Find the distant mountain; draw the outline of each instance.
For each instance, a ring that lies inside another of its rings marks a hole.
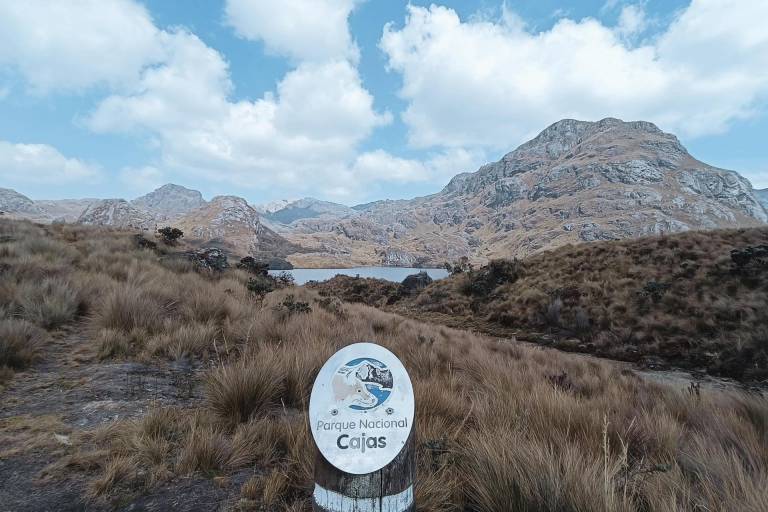
[[[291,243],[261,223],[257,211],[244,199],[234,196],[217,196],[201,207],[174,221],[173,225],[185,232],[185,239],[195,239],[205,242],[213,242],[230,246],[231,250],[239,255],[268,256],[284,257],[293,252],[299,251],[301,248]]]
[[[294,200],[281,199],[257,205],[253,205],[257,212],[263,215],[273,213],[286,207],[290,203],[294,202]]]
[[[101,200],[100,199],[90,198],[82,199],[41,200],[33,201],[52,221],[75,222],[89,206]]]
[[[152,213],[159,220],[172,220],[177,219],[190,212],[207,204],[199,191],[193,190],[174,184],[167,184],[147,194],[131,201],[131,205],[138,209]]]
[[[344,205],[320,200],[312,198],[304,198],[295,201],[289,202],[280,208],[267,213],[265,216],[272,221],[284,224],[290,224],[304,219],[343,218],[356,215],[356,211]]]
[[[30,198],[11,189],[0,188],[0,210],[6,216],[18,218],[27,218],[38,221],[47,219],[47,214]]]
[[[467,256],[479,263],[495,257],[520,256],[570,243],[620,239],[690,230],[763,225],[768,216],[748,181],[735,172],[712,167],[693,158],[674,136],[647,122],[626,122],[610,118],[595,122],[564,120],[556,123],[497,162],[485,165],[475,172],[459,174],[438,194],[410,200],[380,201],[354,207],[360,216],[323,222],[314,233],[294,233],[287,237],[315,250],[314,254],[301,254],[299,264],[311,266],[318,262],[345,260],[350,264],[433,265]]]
[[[155,230],[157,225],[157,220],[153,215],[145,211],[137,209],[124,199],[104,199],[89,205],[77,220],[78,223],[86,225],[95,225],[110,226],[143,230]]]
[[[351,207],[312,198],[276,201],[256,208],[237,196],[219,196],[206,203],[200,192],[170,183],[129,203],[123,199],[43,201],[38,203],[10,189],[0,189],[0,209],[10,216],[29,218],[39,222],[75,218],[82,223],[149,229],[168,224],[182,228],[186,240],[226,245],[235,254],[286,257],[297,267],[325,267],[367,265],[431,266],[465,257],[479,263],[500,257],[518,257],[567,244],[630,238],[681,231],[765,225],[768,220],[768,190],[753,190],[749,182],[736,172],[712,167],[693,158],[675,137],[644,121],[629,122],[608,118],[594,123],[567,119],[555,123],[498,161],[455,176],[444,189],[433,195],[406,200],[382,200]]]

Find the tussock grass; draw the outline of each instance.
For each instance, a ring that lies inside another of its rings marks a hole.
[[[410,316],[424,317],[454,327],[478,329],[497,336],[519,335],[538,342],[545,333],[553,336],[555,346],[564,350],[594,353],[611,358],[632,361],[648,360],[699,369],[747,381],[768,380],[768,265],[759,259],[742,264],[730,252],[768,244],[768,227],[733,230],[702,231],[618,241],[571,245],[531,256],[522,261],[491,261],[487,266],[436,281],[413,297],[399,295],[384,281],[340,276],[315,286],[323,294],[377,306]]]
[[[46,278],[39,282],[24,281],[17,290],[17,298],[19,306],[19,316],[48,329],[55,328],[70,322],[75,319],[82,307],[82,302],[78,289],[69,282],[58,278]]]
[[[282,367],[274,352],[268,352],[259,358],[245,358],[231,364],[213,370],[209,376],[207,384],[207,394],[210,405],[220,418],[232,424],[236,424],[247,421],[256,414],[261,413],[277,406],[284,390],[282,378]]]
[[[15,233],[14,249],[0,253],[8,268],[2,274],[0,294],[7,302],[3,322],[30,322],[16,319],[19,291],[33,275],[66,281],[79,290],[85,304],[72,321],[82,320],[103,357],[139,358],[148,361],[179,357],[197,358],[204,369],[205,399],[183,409],[166,406],[74,436],[72,451],[56,467],[63,471],[83,471],[91,476],[90,494],[96,499],[127,498],[184,475],[226,476],[252,466],[255,476],[240,490],[243,504],[283,510],[305,510],[312,488],[313,452],[305,406],[314,375],[328,356],[349,342],[372,341],[389,348],[402,359],[416,388],[419,509],[433,511],[695,511],[768,510],[768,402],[760,396],[704,390],[698,394],[652,383],[609,363],[489,338],[466,331],[422,323],[363,305],[334,302],[304,288],[277,290],[259,299],[247,291],[247,276],[238,270],[211,277],[165,266],[158,254],[125,246],[129,234],[85,229],[47,228],[0,222],[0,229]],[[454,280],[430,287],[425,293],[444,295],[459,316],[498,310],[524,324],[556,318],[563,326],[582,324],[595,344],[601,332],[610,332],[617,340],[638,339],[621,331],[622,317],[642,310],[628,303],[603,303],[617,317],[606,325],[590,306],[639,288],[660,276],[647,274],[656,253],[613,249],[595,244],[595,248],[567,248],[562,251],[585,251],[561,271],[556,264],[541,259],[542,273],[531,274],[531,259],[514,268],[516,282],[499,284],[493,271],[482,281],[497,287],[491,295],[453,293]],[[675,283],[654,303],[659,288],[650,285],[635,332],[660,333],[666,318],[656,304],[672,307],[665,294],[675,295]],[[34,244],[36,253],[26,255],[18,237],[47,237],[74,250],[64,252],[65,266],[52,255],[52,244]],[[672,328],[718,329],[719,320],[677,317]],[[725,312],[734,310],[705,290],[690,295]],[[747,306],[739,332],[761,333],[752,321],[761,317]],[[735,291],[752,290],[740,304],[756,301],[762,288],[740,279]],[[24,258],[40,258],[43,270],[16,272]],[[608,284],[590,275],[595,270],[620,277]],[[665,339],[650,337],[647,346],[663,351]],[[284,309],[290,301],[308,306],[288,315]],[[551,295],[547,279],[559,283],[560,294]],[[589,322],[575,319],[579,307]],[[662,266],[673,253],[663,253]],[[583,276],[574,283],[568,276]]]
[[[44,330],[25,320],[15,319],[1,319],[0,324],[0,368],[5,367],[18,370],[26,368],[32,363],[40,350],[48,340],[48,335]]]

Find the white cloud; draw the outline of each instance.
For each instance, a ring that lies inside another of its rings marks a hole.
[[[410,6],[404,28],[385,27],[380,46],[388,56],[390,69],[402,74],[401,96],[409,103],[402,117],[409,129],[409,140],[415,147],[478,147],[509,148],[560,118],[597,119],[609,116],[654,121],[663,128],[690,136],[722,132],[734,121],[754,114],[768,91],[768,31],[764,31],[763,20],[768,17],[768,2],[743,2],[736,0],[695,0],[655,42],[633,48],[624,41],[620,32],[636,32],[644,28],[640,11],[624,9],[620,27],[607,27],[592,18],[577,22],[561,18],[550,30],[535,34],[514,23],[483,20],[462,21],[453,10],[433,5],[429,8]]]
[[[383,150],[379,150],[363,153],[357,157],[352,168],[353,175],[362,182],[388,182],[407,183],[424,182],[444,184],[458,173],[476,170],[479,166],[487,161],[486,156],[483,151],[470,151],[463,149],[454,148],[428,156],[424,159],[408,159],[395,156]]]
[[[144,128],[157,132],[176,129],[222,118],[228,105],[226,98],[231,88],[227,64],[219,53],[207,46],[196,36],[182,30],[172,33],[163,32],[159,38],[163,43],[163,64],[146,68],[132,87],[123,93],[110,96],[101,102],[89,120],[90,127],[99,132],[116,131],[128,131]]]
[[[53,147],[45,144],[23,144],[0,141],[0,177],[5,183],[14,184],[23,183],[40,184],[62,184],[100,177],[100,169],[96,166],[87,163],[77,159],[66,157]]]
[[[135,80],[140,70],[161,59],[161,43],[158,39],[159,32],[143,6],[130,0],[74,0],[66,2],[53,2],[45,0],[0,1],[0,67],[5,66],[17,70],[36,91],[43,93],[55,89],[77,90],[103,83],[117,87]]]
[[[166,173],[156,167],[150,166],[138,167],[140,168],[130,167],[123,168],[119,173],[119,179],[124,185],[143,192],[156,189],[168,182]]]
[[[225,9],[227,22],[234,27],[238,35],[247,39],[263,41],[269,51],[298,60],[319,60],[345,58],[357,59],[358,51],[351,38],[347,25],[347,19],[356,4],[356,0],[227,0]]]
[[[148,132],[153,136],[160,150],[162,167],[170,171],[192,173],[212,181],[222,181],[241,186],[263,188],[281,185],[304,191],[329,191],[335,195],[350,194],[360,185],[350,179],[349,164],[353,161],[357,146],[377,126],[390,122],[391,115],[377,113],[373,106],[373,97],[363,87],[356,69],[346,60],[301,63],[281,80],[275,91],[256,101],[230,101],[227,96],[231,87],[226,63],[220,54],[206,46],[194,35],[181,31],[165,35],[168,58],[163,65],[147,69],[133,90],[125,94],[115,94],[101,102],[88,120],[88,125],[97,132]]]
[[[647,27],[648,23],[644,9],[638,5],[628,5],[623,7],[620,13],[616,29],[619,36],[626,40],[630,40],[635,36],[642,33]]]

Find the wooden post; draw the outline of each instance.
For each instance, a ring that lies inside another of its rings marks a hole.
[[[414,484],[416,471],[415,454],[415,425],[413,425],[405,446],[390,464],[379,470],[368,474],[358,475],[342,472],[327,461],[320,452],[316,449],[315,468],[315,486],[313,494],[313,511],[318,512],[411,512],[415,511]]]

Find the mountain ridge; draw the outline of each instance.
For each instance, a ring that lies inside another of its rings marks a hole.
[[[674,134],[665,133],[652,123],[608,118],[593,122],[563,118],[502,157],[471,172],[458,173],[438,193],[410,199],[384,199],[350,207],[309,197],[254,206],[237,196],[218,196],[206,202],[199,191],[169,183],[136,199],[72,200],[65,211],[71,220],[78,208],[84,208],[77,222],[154,230],[159,224],[177,225],[195,239],[228,242],[241,254],[279,253],[297,266],[315,267],[369,265],[434,266],[463,257],[481,263],[497,257],[523,256],[564,244],[628,238],[690,230],[756,226],[768,222],[768,190],[756,190],[737,172],[717,168],[694,159]],[[52,221],[51,208],[65,209],[65,204],[43,207],[25,196],[5,188],[0,195],[0,209],[38,221]]]

